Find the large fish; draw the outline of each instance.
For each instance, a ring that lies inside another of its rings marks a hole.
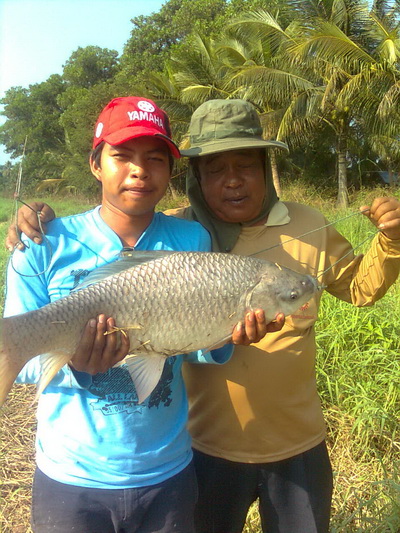
[[[69,361],[76,349],[86,322],[101,313],[114,317],[117,326],[129,335],[131,354],[125,360],[135,385],[139,401],[143,402],[159,381],[166,357],[202,349],[211,349],[230,338],[234,325],[245,317],[246,310],[263,308],[269,321],[280,312],[289,315],[310,299],[319,286],[315,279],[261,259],[220,253],[190,252],[133,252],[132,256],[98,269],[88,276],[83,287],[67,296],[34,311],[3,319],[1,323],[2,341],[0,348],[0,405],[3,403],[16,377],[27,361],[41,354],[42,376],[39,391],[43,390],[56,373]]]

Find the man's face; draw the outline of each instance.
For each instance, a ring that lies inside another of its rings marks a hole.
[[[210,208],[219,219],[232,223],[242,223],[251,221],[258,216],[261,210],[266,192],[263,155],[259,149],[242,149],[208,155],[199,158],[198,167],[200,175],[200,184],[205,200]]]
[[[166,143],[153,137],[142,137],[130,140],[118,146],[113,146],[105,143],[101,156],[101,163],[99,167],[92,159],[91,164],[92,173],[102,184],[102,205],[108,210],[126,214],[130,216],[141,216],[151,214],[156,206],[165,193],[171,176],[169,157],[169,151]]]

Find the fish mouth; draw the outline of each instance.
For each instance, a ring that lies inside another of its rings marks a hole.
[[[307,279],[311,284],[314,290],[317,291],[323,290],[326,286],[322,284],[319,283],[317,279],[310,275],[307,275]]]

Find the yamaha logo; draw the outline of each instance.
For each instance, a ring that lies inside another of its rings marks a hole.
[[[145,101],[139,101],[137,105],[140,110],[152,113],[153,112],[155,111],[155,107],[149,102]]]

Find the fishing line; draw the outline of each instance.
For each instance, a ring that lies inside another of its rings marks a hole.
[[[15,230],[19,240],[17,242],[14,247],[10,257],[10,264],[14,271],[18,274],[25,277],[35,277],[41,275],[49,269],[49,265],[41,272],[33,274],[27,274],[17,271],[13,262],[13,256],[15,251],[21,243],[21,233],[18,226],[18,201],[36,213],[38,222],[38,224],[43,241],[46,245],[49,251],[50,259],[52,258],[53,252],[51,244],[44,232],[41,219],[40,220],[41,211],[36,211],[28,204],[21,199],[20,194],[22,179],[22,165],[25,155],[27,141],[27,137],[26,135],[25,140],[16,183],[16,188],[14,194],[13,215]],[[24,243],[27,248],[29,248],[29,243]]]
[[[336,220],[292,238],[291,238],[249,255],[250,256],[254,256],[281,246],[309,235],[321,230],[337,224],[343,221],[366,212],[370,209],[366,207],[366,209],[349,214]],[[17,188],[15,196],[16,203],[20,202],[36,213],[41,234],[44,242],[48,247],[51,259],[53,253],[51,244],[45,234],[40,217],[42,211],[36,211],[28,204],[19,198],[20,181],[21,172],[19,172],[19,178],[17,184]],[[366,238],[356,246],[352,247],[349,251],[321,273],[316,276],[317,279],[324,275],[341,261],[360,247],[366,242],[374,237],[377,232],[370,234]],[[34,274],[24,274],[16,270],[15,266],[13,264],[11,255],[11,265],[15,272],[22,276],[29,277],[39,276],[48,270],[49,265],[41,272]],[[17,233],[20,234],[16,218],[15,225]],[[19,242],[15,246],[13,252],[17,249]],[[25,245],[29,248],[29,243]]]
[[[282,242],[278,243],[260,251],[259,251],[249,255],[253,256],[270,250],[284,245],[288,243],[299,239],[326,228],[334,225],[340,222],[355,216],[363,213],[369,210],[369,208],[364,209],[364,210],[352,213],[327,224],[309,231],[295,237],[293,237]]]
[[[259,251],[249,255],[253,256],[261,253],[278,247],[283,246],[288,243],[299,239],[326,228],[353,217],[367,212],[370,208],[366,208],[366,209],[352,213],[327,224],[304,233],[300,235],[286,240],[282,242],[278,243],[260,251]],[[351,255],[354,251],[362,246],[366,242],[370,240],[381,230],[378,230],[378,232],[369,233],[367,237],[357,245],[352,247],[348,252],[341,257],[334,263],[322,272],[316,276],[316,280],[333,268],[341,261],[349,255]]]
[[[20,191],[22,178],[22,165],[25,155],[26,145],[27,141],[27,137],[26,135],[23,150],[20,163],[19,166],[18,174],[16,184],[16,188],[14,194],[14,198],[12,218],[14,221],[15,229],[17,233],[17,234],[19,238],[20,234],[17,223],[17,201],[20,195]]]
[[[360,247],[365,243],[373,238],[378,232],[373,232],[375,233],[370,234],[362,241],[356,246],[351,249],[334,263],[322,272],[316,276],[316,280],[322,276],[327,272],[330,270],[346,257],[352,254],[356,249]]]
[[[43,242],[46,246],[49,252],[49,261],[47,266],[40,272],[32,274],[28,274],[18,271],[14,264],[13,259],[14,253],[18,248],[21,241],[18,241],[15,245],[10,257],[10,262],[11,266],[16,273],[24,277],[35,277],[39,276],[43,274],[48,270],[50,265],[50,261],[53,255],[53,250],[51,244],[44,231],[40,217],[42,211],[35,211],[30,205],[25,202],[20,198],[16,197],[15,200],[30,208],[37,216],[38,223]],[[15,224],[19,237],[20,236],[20,232],[18,228],[17,221]],[[28,248],[30,247],[29,242],[23,244]]]

